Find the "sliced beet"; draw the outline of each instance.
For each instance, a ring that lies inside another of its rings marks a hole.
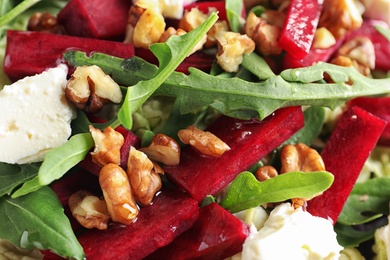
[[[203,155],[193,148],[189,146],[183,148],[179,166],[165,166],[166,174],[173,182],[186,191],[194,198],[199,201],[203,199],[208,195],[215,195],[233,180],[241,172],[246,170],[276,148],[303,126],[304,122],[301,107],[291,107],[278,110],[273,114],[261,121],[257,120],[250,120],[246,121],[227,117],[221,117],[215,122],[207,130],[213,133],[232,148],[217,159]]]
[[[126,44],[118,42],[92,39],[39,32],[33,32],[10,30],[7,33],[7,43],[5,55],[4,70],[8,77],[13,81],[40,73],[49,68],[54,67],[63,61],[63,53],[68,50],[79,50],[90,54],[94,52],[99,52],[123,58],[129,58],[134,56],[134,48],[132,44]]]
[[[390,146],[390,97],[361,97],[350,100],[348,103],[348,107],[358,106],[380,118],[386,121],[387,125],[384,130],[378,142],[381,145]]]
[[[128,0],[99,0],[98,2],[93,0],[70,0],[67,4],[58,14],[58,21],[65,29],[69,35],[100,39],[123,39],[126,31],[129,10],[132,2]]]
[[[331,187],[320,196],[308,201],[307,211],[314,215],[328,219],[336,223],[338,217],[358,177],[365,162],[376,144],[386,125],[386,122],[359,107],[355,106],[345,111],[339,120],[335,129],[326,144],[321,154],[323,160],[325,165],[325,169],[334,175],[334,181]]]
[[[148,260],[155,260],[171,259],[173,255],[175,260],[190,259],[224,259],[242,251],[242,245],[249,234],[249,226],[216,203],[212,203],[200,209],[199,216],[193,227],[186,231],[167,246],[159,249],[146,258]]]
[[[102,260],[110,259],[121,260],[130,260],[142,259],[159,248],[167,245],[184,232],[192,227],[199,215],[198,202],[179,190],[162,190],[154,199],[152,205],[140,209],[140,212],[136,221],[132,225],[111,224],[106,231],[93,230],[89,230],[78,237],[79,240],[84,249],[87,259]]]

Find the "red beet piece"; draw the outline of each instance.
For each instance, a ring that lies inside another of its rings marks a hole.
[[[97,1],[91,0],[71,0],[59,13],[57,17],[59,22],[66,30],[67,34],[77,36],[100,39],[123,39],[126,31],[129,10],[132,2],[128,0],[101,0]]]
[[[153,204],[147,207],[141,208],[136,222],[130,225],[111,224],[106,231],[93,230],[89,230],[78,237],[79,240],[84,249],[87,259],[102,260],[110,259],[123,260],[133,260],[142,259],[159,248],[167,245],[184,232],[192,227],[199,215],[198,202],[189,197],[187,194],[177,190],[164,190],[153,199]]]
[[[369,112],[382,119],[388,123],[383,132],[378,142],[381,145],[390,146],[390,97],[361,97],[348,101],[348,107],[358,106]]]
[[[331,187],[320,196],[316,197],[308,202],[307,209],[311,214],[328,219],[336,223],[338,217],[359,175],[364,164],[379,138],[386,125],[386,122],[359,107],[354,106],[345,111],[339,120],[336,127],[321,153],[322,158],[324,162],[326,170],[330,172],[334,175],[334,181]]]
[[[216,203],[212,203],[200,209],[199,216],[193,227],[186,231],[167,246],[159,249],[146,258],[148,260],[155,260],[171,259],[173,255],[175,260],[190,259],[206,259],[224,259],[242,251],[242,245],[249,234],[249,226]]]
[[[134,48],[132,44],[126,44],[118,42],[92,39],[39,32],[31,32],[11,30],[7,32],[7,43],[5,55],[4,71],[13,82],[26,76],[31,76],[42,72],[50,67],[54,67],[61,63],[63,58],[63,53],[68,50],[78,50],[83,51],[89,54],[93,52],[99,52],[123,58],[129,58],[134,56]]]
[[[273,114],[261,121],[255,120],[246,121],[227,117],[222,117],[212,124],[208,130],[214,134],[230,146],[231,150],[226,152],[220,158],[214,158],[202,155],[196,150],[189,146],[183,149],[179,166],[165,166],[166,173],[170,179],[180,187],[187,191],[192,197],[199,201],[203,199],[208,195],[215,195],[234,179],[239,173],[249,168],[255,163],[276,148],[304,125],[301,107],[290,107],[278,110]]]
[[[302,0],[292,0],[289,7],[279,40],[280,47],[294,57],[301,60],[310,50],[314,36],[315,31],[317,27],[322,9],[322,1]]]
[[[283,69],[294,68],[307,67],[312,65],[318,62],[328,62],[331,58],[332,56],[337,50],[341,45],[343,41],[339,40],[337,43],[330,47],[325,49],[313,48],[310,49],[309,53],[302,58],[303,59],[298,59],[296,58],[292,55],[288,53],[283,57],[282,64]]]

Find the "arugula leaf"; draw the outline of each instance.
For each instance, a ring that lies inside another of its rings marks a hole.
[[[84,259],[83,249],[74,234],[69,221],[65,214],[61,204],[56,195],[49,187],[43,187],[37,191],[16,199],[13,199],[8,196],[0,197],[0,230],[0,238],[5,239],[20,247],[31,249],[35,247],[41,249],[49,249],[62,256],[77,259]]]
[[[243,61],[241,65],[258,77],[259,79],[264,80],[269,78],[273,76],[275,76],[275,74],[264,59],[256,53],[252,51],[252,53],[244,55],[243,57]]]
[[[20,185],[25,182],[30,180],[36,176],[37,176],[39,167],[40,167],[40,163],[23,164],[23,165],[14,164],[0,163],[0,197],[6,194],[10,195],[13,190]]]
[[[337,222],[334,228],[337,235],[337,240],[340,245],[344,247],[356,247],[360,245],[360,244],[373,238],[377,227],[366,230],[360,230],[348,225],[343,225]]]
[[[310,67],[284,70],[280,75],[269,76],[265,81],[251,82],[236,78],[226,78],[210,75],[194,68],[189,68],[190,74],[186,75],[182,73],[173,72],[153,94],[177,97],[182,105],[180,109],[182,114],[190,113],[209,105],[217,109],[225,115],[247,119],[255,117],[262,119],[271,114],[279,108],[291,106],[318,106],[334,108],[346,101],[361,96],[383,95],[390,93],[390,78],[374,79],[366,77],[351,67],[348,68],[326,63],[318,63]],[[98,63],[107,74],[106,69],[115,80],[130,85],[139,80],[146,79],[157,72],[157,67],[139,58],[135,57],[129,60],[113,59],[103,54],[98,54],[88,57],[84,53],[67,52],[64,58],[75,66],[87,65]],[[323,83],[324,74],[330,75],[335,83]],[[350,79],[354,85],[348,84]],[[133,70],[134,66],[138,70]]]
[[[380,177],[376,178],[370,179],[363,183],[356,183],[348,198],[338,219],[338,222],[345,225],[355,225],[365,223],[379,218],[385,215],[389,214],[390,188],[390,177]]]
[[[53,149],[47,153],[36,177],[31,180],[24,183],[22,187],[15,191],[12,195],[13,199],[37,190],[46,185],[60,178],[70,169],[82,160],[84,159],[89,150],[93,147],[94,143],[90,133],[85,133],[83,134],[78,134],[73,136],[63,145]]]
[[[155,54],[158,59],[160,66],[154,77],[148,80],[138,82],[136,85],[128,88],[123,104],[118,113],[118,117],[122,125],[130,130],[132,126],[132,115],[155,91],[169,76],[177,67],[189,54],[196,45],[209,30],[218,18],[217,14],[213,12],[201,26],[182,36],[172,36],[164,43],[151,44],[150,48],[154,55]]]
[[[251,172],[244,172],[238,175],[231,185],[225,198],[221,201],[220,205],[231,212],[234,213],[247,209],[255,207],[265,203],[274,202],[281,202],[293,198],[310,198],[330,187],[333,182],[334,177],[331,173],[324,171],[318,171],[316,172],[292,172],[281,174],[275,177],[262,182],[259,182]]]
[[[243,2],[244,1],[231,0],[227,0],[225,1],[225,5],[226,13],[227,17],[231,31],[236,32],[241,32],[242,30],[243,25],[245,21],[242,17],[242,12],[244,7]]]

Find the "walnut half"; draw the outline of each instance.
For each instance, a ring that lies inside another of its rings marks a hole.
[[[77,67],[68,82],[65,90],[65,94],[68,100],[72,102],[78,109],[84,109],[88,106],[91,113],[99,113],[106,102],[110,101],[114,103],[119,103],[122,99],[122,93],[119,86],[109,75],[105,74],[101,68],[95,65],[90,66],[85,66]]]

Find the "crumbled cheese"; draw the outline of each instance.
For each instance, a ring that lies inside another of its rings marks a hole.
[[[258,231],[254,230],[244,243],[241,257],[246,260],[259,259],[265,260],[270,259],[291,259],[295,260],[302,259],[309,259],[313,260],[318,259],[338,259],[343,248],[338,243],[336,239],[336,234],[333,229],[331,222],[323,218],[313,216],[300,208],[296,210],[287,202],[276,207],[271,213],[263,228]]]
[[[390,224],[389,224],[386,225],[376,230],[375,237],[375,250],[377,254],[377,259],[379,260],[390,259]],[[389,223],[390,223],[390,215],[388,217]]]
[[[3,88],[0,92],[0,109],[1,113],[0,128],[0,162],[13,163],[27,163],[31,162],[42,161],[46,152],[65,143],[71,134],[70,122],[75,116],[75,111],[66,100],[65,95],[65,89],[67,81],[67,72],[68,70],[66,65],[60,65],[56,68],[53,68],[35,76],[27,77]]]

